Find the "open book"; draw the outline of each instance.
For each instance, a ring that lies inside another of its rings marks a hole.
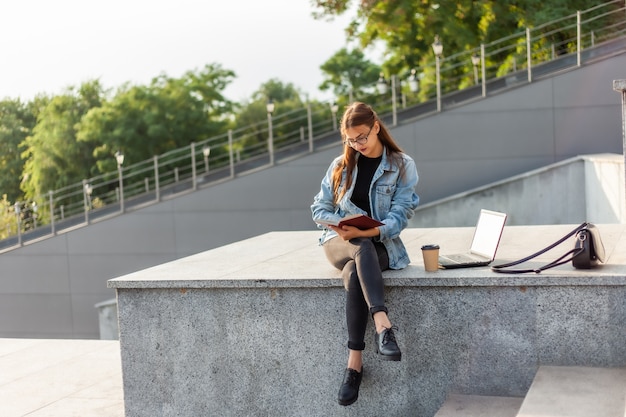
[[[320,219],[316,219],[315,222],[322,225],[329,225],[341,227],[345,225],[352,226],[356,227],[362,230],[368,229],[383,225],[383,223],[368,216],[363,214],[356,214],[352,215],[349,215],[343,218],[338,221],[324,220]]]

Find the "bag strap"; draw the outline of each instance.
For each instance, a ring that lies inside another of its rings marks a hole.
[[[519,260],[499,265],[494,265],[491,267],[492,271],[500,273],[525,273],[532,272],[539,273],[544,270],[564,264],[570,261],[584,250],[583,248],[575,248],[567,252],[555,260],[538,268],[528,269],[510,269],[510,267],[526,262],[552,249],[565,241],[572,236],[576,235],[579,231],[586,228],[589,224],[585,222],[552,244],[531,255]]]

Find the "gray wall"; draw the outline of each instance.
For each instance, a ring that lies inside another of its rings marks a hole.
[[[314,229],[308,208],[330,160],[342,151],[338,145],[302,158],[251,174],[149,207],[66,233],[0,255],[0,337],[97,338],[99,325],[95,305],[114,296],[113,291],[105,287],[107,279],[270,231]],[[625,78],[626,53],[458,108],[445,109],[444,113],[395,127],[392,132],[406,151],[416,159],[421,178],[417,191],[425,203],[581,154],[622,153],[620,95],[612,90],[612,80]]]
[[[487,208],[508,213],[507,225],[565,224],[566,223],[579,224],[585,221],[600,224],[626,224],[626,204],[623,155],[613,154],[599,154],[573,158],[499,181],[420,206],[410,223],[410,227],[451,226],[473,226],[476,222],[477,214],[481,208]]]

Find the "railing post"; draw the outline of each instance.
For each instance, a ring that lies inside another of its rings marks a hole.
[[[397,124],[397,102],[396,81],[396,76],[395,74],[391,77],[392,99],[392,126],[396,126]]]
[[[626,79],[619,80],[613,80],[613,89],[621,93],[622,103],[622,125],[623,147],[623,153],[625,157],[625,182],[626,180]]]
[[[159,175],[158,160],[158,156],[156,155],[154,156],[153,157],[154,173],[155,179],[155,201],[158,202],[160,201],[160,190]]]
[[[19,202],[14,203],[14,210],[16,217],[17,233],[18,241],[18,245],[22,247],[22,243],[21,222],[21,210]]]
[[[582,50],[581,41],[581,12],[577,10],[577,66],[580,67],[581,65],[581,48]]]
[[[531,32],[530,28],[526,28],[526,32],[527,54],[527,64],[528,82],[531,83],[532,81],[532,51]]]
[[[274,145],[272,119],[272,112],[268,111],[267,113],[268,125],[268,145],[269,159],[269,163],[272,167],[275,163],[274,156]]]
[[[230,128],[228,131],[229,157],[230,173],[230,175],[231,179],[235,177],[234,163],[233,146],[233,136],[232,131]]]
[[[190,145],[191,152],[192,172],[192,182],[193,190],[197,190],[197,175],[196,171],[195,154],[195,144],[193,141]]]
[[[124,213],[125,211],[124,200],[123,179],[123,172],[122,165],[118,163],[118,169],[119,191],[119,195],[118,195],[120,207],[120,213]]]
[[[485,58],[485,46],[482,42],[481,45],[481,66],[482,86],[482,97],[486,97],[486,79]]]
[[[436,55],[435,59],[436,67],[436,92],[437,108],[437,112],[441,112],[441,91],[440,70],[440,59],[439,55]]]
[[[82,186],[84,201],[84,211],[85,223],[89,225],[89,205],[88,201],[87,184],[87,180],[83,178],[82,182]]]
[[[49,205],[50,217],[51,231],[52,235],[56,235],[55,224],[54,213],[53,194],[53,193],[50,189],[49,194]]]
[[[307,121],[308,125],[309,141],[309,152],[313,152],[314,151],[313,142],[313,134],[312,121],[311,106],[309,102],[307,100]]]

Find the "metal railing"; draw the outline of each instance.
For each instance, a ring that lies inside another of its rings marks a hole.
[[[106,173],[40,196],[31,201],[14,203],[11,213],[4,213],[0,232],[8,237],[0,241],[0,251],[12,249],[31,241],[56,235],[61,230],[88,225],[92,222],[151,204],[219,182],[234,178],[242,173],[271,166],[290,158],[312,152],[331,143],[340,144],[337,128],[337,108],[323,103],[308,103],[304,108],[277,115],[268,112],[268,121],[229,131],[224,134],[165,153],[132,165],[125,165],[119,159],[117,172]],[[516,87],[569,68],[626,50],[626,6],[624,0],[609,2],[469,50],[446,56],[438,56],[438,61],[403,75],[394,74],[367,87],[358,93],[351,93],[349,100],[362,100],[372,104],[387,123],[393,126],[400,120],[409,120],[434,114],[457,105],[482,98],[502,90]]]

